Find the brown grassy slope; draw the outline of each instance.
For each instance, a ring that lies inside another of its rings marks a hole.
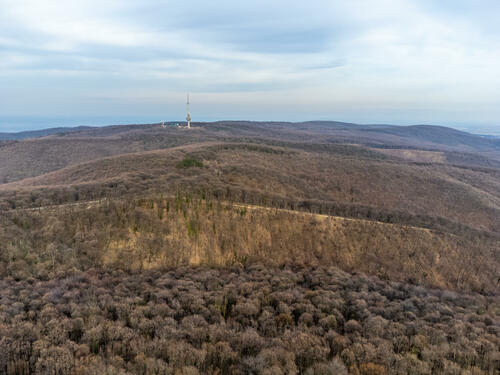
[[[91,207],[77,206],[36,211],[19,211],[2,215],[0,274],[22,278],[31,275],[51,278],[55,273],[98,266],[133,271],[148,269],[163,269],[185,265],[227,266],[259,262],[277,266],[285,264],[314,265],[334,265],[348,271],[364,272],[397,281],[408,281],[427,286],[466,290],[498,292],[496,281],[500,272],[500,252],[499,243],[485,237],[465,239],[452,235],[413,227],[271,209],[216,201],[195,200],[183,198],[169,199],[156,198],[133,201],[108,201],[103,204]]]
[[[426,215],[441,217],[479,229],[500,233],[500,174],[494,170],[477,170],[430,164],[420,165],[364,157],[361,148],[353,146],[351,154],[318,153],[258,145],[238,144],[202,144],[144,153],[121,155],[69,167],[41,176],[1,186],[4,197],[13,191],[19,192],[56,186],[91,184],[113,184],[131,193],[141,193],[145,190],[171,192],[178,188],[237,189],[284,197],[293,200],[309,199],[367,206],[379,209],[404,212],[414,215]],[[205,167],[184,170],[176,168],[176,164],[186,155],[192,155],[203,161]]]

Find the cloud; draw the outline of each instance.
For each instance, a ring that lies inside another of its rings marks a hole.
[[[349,121],[356,121],[355,107],[361,120],[374,116],[372,123],[397,119],[407,122],[428,112],[429,122],[454,121],[450,114],[454,108],[463,113],[466,104],[468,113],[460,118],[472,121],[481,114],[482,121],[494,122],[499,113],[495,104],[500,98],[498,66],[500,46],[497,2],[487,1],[480,6],[471,1],[348,0],[342,1],[311,0],[306,2],[256,0],[251,2],[217,1],[117,1],[75,0],[62,2],[54,0],[0,0],[0,96],[0,115],[25,113],[57,115],[63,106],[77,113],[106,112],[111,115],[118,111],[131,114],[160,112],[180,94],[190,91],[212,105],[206,108],[207,116],[215,116],[218,110],[222,119],[226,110],[221,96],[232,97],[241,119],[254,113],[256,107],[266,108],[262,115],[285,119],[346,116]],[[95,104],[104,98],[109,98],[110,107]],[[149,98],[151,105],[146,105],[144,98]]]

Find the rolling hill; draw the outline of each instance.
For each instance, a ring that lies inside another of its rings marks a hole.
[[[451,163],[489,167],[500,167],[500,141],[477,136],[447,128],[430,126],[397,127],[393,126],[365,126],[332,122],[280,123],[224,122],[195,124],[195,128],[189,134],[183,129],[171,127],[165,129],[157,125],[142,125],[112,126],[100,128],[71,128],[65,133],[32,139],[0,143],[0,183],[5,183],[54,171],[66,166],[107,156],[169,148],[181,145],[212,141],[246,141],[287,146],[291,143],[301,143],[313,150],[314,145],[357,144],[383,149],[415,149],[440,152],[445,154],[445,159]],[[12,140],[25,135],[18,133],[10,135]]]
[[[423,269],[432,270],[436,248],[445,249],[453,261],[444,269],[459,269],[468,249],[489,263],[474,259],[473,263],[486,279],[461,283],[440,281],[447,277],[439,271],[430,285],[471,290],[497,290],[493,281],[500,270],[497,242],[500,237],[500,164],[485,153],[495,154],[499,144],[494,141],[443,127],[427,126],[396,127],[383,125],[361,125],[333,122],[280,123],[218,122],[198,124],[190,131],[173,127],[165,128],[155,125],[87,128],[63,134],[6,143],[0,149],[4,162],[0,168],[5,183],[0,184],[0,206],[7,213],[58,205],[63,209],[76,203],[106,199],[142,199],[160,195],[171,196],[180,193],[221,202],[231,202],[346,218],[382,224],[370,228],[368,238],[388,244],[400,242],[401,250],[419,241],[407,232],[390,229],[390,225],[421,229],[433,234],[425,240],[428,246],[417,251],[424,257],[419,267],[405,273],[406,277],[426,283]],[[354,266],[333,261],[333,265],[375,274],[386,261],[394,266],[392,254],[381,260],[365,259]],[[314,226],[303,235],[312,238],[329,229]],[[311,259],[324,259],[312,249],[301,249]],[[405,280],[396,270],[389,272],[391,279]],[[352,233],[367,230],[367,225],[360,224]],[[369,240],[361,247],[364,253],[369,250]],[[201,263],[208,262],[209,255],[200,256]],[[266,256],[256,256],[262,261],[272,259]],[[246,254],[251,260],[255,249]],[[336,241],[334,236],[323,241]]]
[[[371,375],[428,374],[495,375],[500,367],[500,141],[433,125],[401,127],[314,121],[301,123],[226,121],[196,124],[189,130],[152,124],[54,130],[6,136],[0,145],[0,374],[204,374],[219,375],[240,374]]]

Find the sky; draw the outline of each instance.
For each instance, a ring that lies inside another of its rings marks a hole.
[[[418,0],[312,0],[192,1],[114,0],[0,0],[0,131],[11,131],[51,124],[103,124],[109,121],[128,122],[162,120],[179,120],[185,117],[186,92],[190,92],[192,120],[205,121],[230,119],[299,121],[308,120],[334,120],[361,123],[438,124],[500,133],[500,2],[496,0]]]

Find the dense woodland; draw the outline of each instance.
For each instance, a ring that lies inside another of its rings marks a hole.
[[[411,163],[389,160],[384,156],[356,146],[342,146],[330,147],[325,151],[305,151],[289,148],[262,146],[251,144],[201,144],[166,150],[128,154],[75,165],[47,174],[0,186],[0,209],[35,207],[108,197],[141,196],[160,193],[173,194],[177,191],[201,192],[205,191],[218,196],[250,203],[295,202],[341,208],[344,212],[365,210],[364,216],[393,216],[417,219],[427,217],[436,222],[450,222],[500,234],[500,169],[475,169],[442,165]],[[204,167],[178,168],[185,158],[198,160]]]
[[[497,274],[500,260],[500,242],[496,236],[472,231],[457,238],[456,234],[404,224],[389,224],[374,220],[345,218],[331,215],[312,214],[302,211],[230,202],[223,200],[178,194],[169,198],[162,197],[125,200],[105,200],[59,207],[9,211],[1,217],[0,238],[0,276],[13,276],[17,280],[29,277],[48,279],[73,270],[84,271],[92,267],[105,267],[127,271],[154,269],[160,270],[182,265],[243,266],[256,262],[276,266],[288,264],[306,265],[331,264],[348,271],[366,272],[383,278],[429,286],[491,294],[498,292]]]
[[[333,374],[497,374],[500,367],[500,333],[498,300],[490,297],[464,295],[385,281],[360,275],[350,275],[333,268],[273,268],[254,265],[247,268],[212,269],[202,268],[178,268],[163,272],[145,272],[129,275],[119,271],[106,273],[93,271],[47,280],[28,278],[20,282],[8,277],[0,280],[0,372],[9,374]]]
[[[0,133],[0,205],[0,374],[152,374],[367,374],[500,374],[500,141],[439,127],[362,126],[335,122],[280,123],[220,122],[195,125],[192,131],[155,125],[52,130],[14,135]]]

